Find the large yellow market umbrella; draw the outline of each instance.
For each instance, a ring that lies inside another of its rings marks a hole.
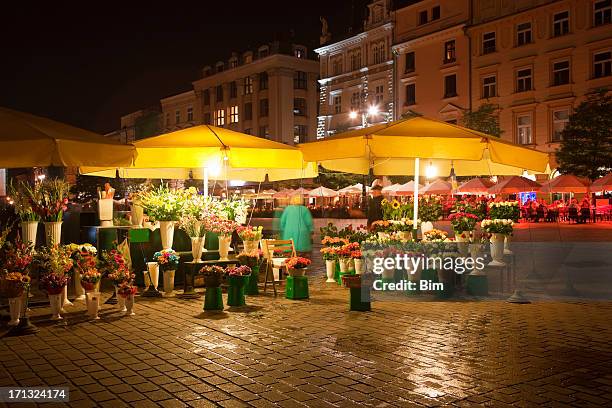
[[[46,167],[53,166],[129,166],[135,157],[136,153],[134,146],[121,144],[96,133],[34,115],[0,107],[0,168]]]
[[[416,180],[422,172],[430,176],[450,174],[452,168],[456,176],[477,175],[511,175],[522,174],[524,170],[540,173],[546,172],[548,163],[548,154],[511,143],[489,135],[459,126],[422,117],[416,117],[346,132],[318,141],[299,145],[306,161],[317,161],[327,169],[352,173],[367,174],[371,171],[376,175],[414,175]],[[418,188],[415,187],[415,208],[418,208]],[[418,211],[414,211],[415,224],[418,216]]]
[[[267,176],[270,181],[288,179],[316,177],[317,173],[316,163],[304,163],[302,152],[295,147],[230,130],[207,125],[202,125],[135,141],[138,156],[133,165],[118,169],[120,178],[166,178],[181,179],[188,178],[205,179],[209,177],[221,180],[236,179],[251,181],[263,181]],[[87,175],[108,176],[115,177],[115,169],[103,168],[83,168],[82,173]]]

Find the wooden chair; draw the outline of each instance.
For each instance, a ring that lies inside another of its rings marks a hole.
[[[291,257],[296,257],[296,252],[293,240],[281,240],[263,239],[261,242],[263,256],[266,260],[264,287],[264,293],[266,292],[268,280],[270,275],[275,296],[277,295],[276,283],[274,276],[273,268],[277,267],[279,270],[279,279],[281,278],[283,269],[287,269],[283,261],[279,262],[279,258],[274,258],[274,251],[279,250],[285,252],[289,252]]]

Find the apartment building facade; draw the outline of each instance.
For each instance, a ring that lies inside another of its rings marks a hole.
[[[512,2],[500,0],[474,1],[473,21],[467,32],[471,40],[472,78],[472,104],[475,109],[483,103],[491,103],[499,106],[499,117],[504,139],[553,153],[558,147],[562,137],[562,131],[575,107],[590,93],[602,88],[612,90],[612,5],[610,0],[564,0],[560,1],[526,0]]]
[[[393,51],[395,68],[395,107],[394,118],[398,119],[407,115],[416,114],[453,123],[459,123],[464,110],[469,109],[470,98],[469,79],[470,74],[469,61],[469,40],[464,31],[469,21],[469,0],[426,0],[394,11],[395,26]]]
[[[393,23],[391,19],[391,9],[390,0],[375,0],[368,5],[368,17],[364,23],[363,32],[329,44],[325,44],[314,51],[319,55],[320,73],[319,114],[317,128],[317,138],[323,138],[340,131],[391,120],[394,111],[393,96],[393,59],[391,53]]]
[[[167,97],[160,100],[161,107],[160,128],[163,133],[174,131],[193,126],[201,122],[201,118],[198,112],[194,110],[196,103],[196,94],[194,90],[190,90],[185,92]]]
[[[234,53],[228,62],[219,62],[213,67],[204,67],[203,77],[193,83],[195,116],[200,123],[209,124],[289,144],[314,140],[317,112],[317,87],[318,63],[308,58],[308,50],[302,45],[292,44],[284,49],[278,42],[261,46],[255,51],[249,51],[239,56]]]

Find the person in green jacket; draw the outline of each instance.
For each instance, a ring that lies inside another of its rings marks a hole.
[[[290,239],[294,240],[295,251],[303,253],[312,251],[311,235],[313,228],[313,220],[310,211],[304,206],[300,195],[296,195],[291,198],[291,205],[286,207],[281,216],[280,221],[281,239],[285,240]]]

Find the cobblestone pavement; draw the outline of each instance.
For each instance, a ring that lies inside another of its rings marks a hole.
[[[215,313],[202,313],[202,300],[161,299],[157,300],[137,299],[136,316],[124,317],[112,305],[103,305],[100,321],[87,321],[82,306],[75,306],[62,324],[45,320],[49,309],[34,309],[35,323],[42,329],[38,335],[0,339],[0,386],[70,385],[70,407],[165,406],[283,407],[430,406],[506,406],[597,407],[612,406],[612,303],[538,302],[522,306],[496,301],[430,301],[374,302],[371,313],[348,312],[347,291],[334,284],[324,284],[321,275],[310,278],[311,298],[307,301],[292,301],[269,295],[247,297],[248,306]]]

